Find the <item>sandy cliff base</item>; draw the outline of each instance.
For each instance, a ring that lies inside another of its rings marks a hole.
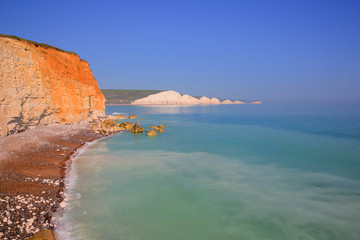
[[[103,137],[104,135],[94,133],[91,129],[91,124],[72,125],[61,125],[43,126],[24,132],[0,138],[0,239],[25,239],[29,237],[34,233],[44,228],[53,229],[52,216],[55,211],[63,200],[64,182],[66,162],[75,151],[87,142]]]

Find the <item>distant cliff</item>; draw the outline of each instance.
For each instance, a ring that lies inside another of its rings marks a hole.
[[[75,123],[87,121],[100,115],[104,115],[105,105],[105,99],[99,88],[96,80],[93,76],[88,63],[80,58],[77,54],[71,52],[67,52],[55,47],[30,41],[12,36],[0,35],[0,136],[15,133],[40,124],[59,123]]]
[[[137,99],[143,98],[153,94],[159,93],[163,91],[164,90],[136,90],[116,89],[101,89],[106,99],[106,100],[105,104],[110,105],[127,104],[131,104],[131,102]]]
[[[204,96],[200,98],[196,98],[185,94],[186,95],[181,95],[181,94],[175,91],[164,91],[162,92],[150,95],[146,97],[139,99],[133,101],[132,104],[137,105],[182,105],[215,104],[245,104],[245,102],[237,101],[231,102],[233,101],[227,100],[226,100],[222,102],[218,99],[216,98],[209,98]]]

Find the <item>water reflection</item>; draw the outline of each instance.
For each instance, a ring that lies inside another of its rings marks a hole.
[[[107,114],[119,113],[119,108],[121,108],[121,112],[123,113],[130,114],[137,114],[135,113],[141,114],[185,114],[202,113],[209,112],[209,110],[214,110],[218,108],[220,106],[214,105],[149,105],[135,106],[137,107],[131,106],[125,106],[125,105],[120,107],[118,106],[107,106],[106,110]]]

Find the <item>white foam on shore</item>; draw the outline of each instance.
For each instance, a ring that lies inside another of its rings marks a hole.
[[[110,115],[118,115],[125,114],[127,113],[121,112],[114,112]]]
[[[64,199],[80,198],[82,196],[73,191],[76,184],[78,177],[77,172],[76,161],[87,149],[93,145],[97,144],[101,140],[105,138],[101,138],[95,140],[91,142],[86,143],[74,152],[71,156],[69,160],[66,164],[66,169],[64,183],[65,187],[64,188]],[[67,212],[71,211],[71,206],[68,204],[65,205],[67,206],[63,209],[59,207],[54,215],[55,219],[53,222],[56,227],[54,231],[56,236],[56,239],[61,240],[70,240],[75,239],[71,235],[71,230],[75,227],[70,224],[67,218]]]

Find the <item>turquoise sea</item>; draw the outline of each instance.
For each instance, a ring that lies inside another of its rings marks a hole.
[[[143,127],[161,124],[168,126],[166,132],[152,138],[144,134],[134,135],[126,132],[89,144],[73,161],[69,176],[68,205],[64,212],[60,212],[61,218],[57,232],[62,239],[143,240],[338,240],[358,240],[360,235],[360,105],[310,105],[264,104],[260,105],[169,106],[107,106],[107,113],[135,114]]]

